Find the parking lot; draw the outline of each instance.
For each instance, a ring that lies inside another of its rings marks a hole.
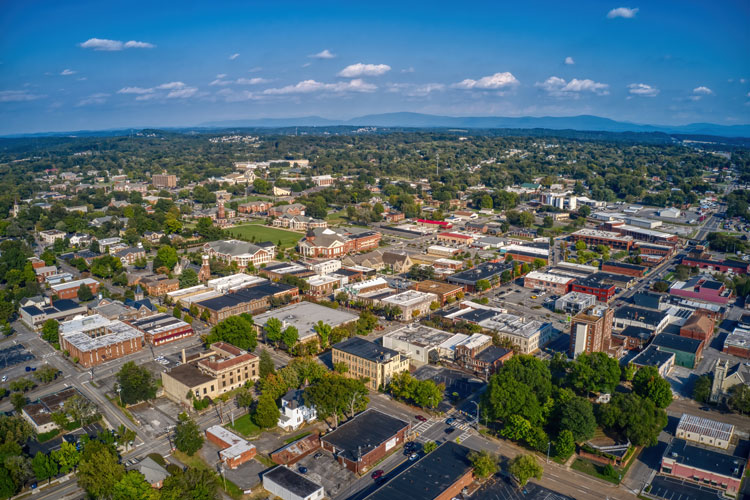
[[[555,492],[531,482],[523,487],[518,487],[508,478],[502,475],[497,475],[486,483],[476,492],[471,496],[471,500],[574,500],[573,497],[566,496]],[[456,498],[463,498],[459,496]]]
[[[142,403],[129,407],[129,410],[133,415],[142,425],[142,429],[154,437],[162,435],[166,433],[170,427],[176,425],[177,421],[177,416],[181,410],[175,403],[165,398],[157,398],[148,403]]]
[[[723,498],[718,490],[695,484],[682,480],[661,476],[655,476],[651,484],[651,490],[648,492],[650,496],[667,500],[709,500]]]
[[[339,464],[334,458],[332,454],[321,449],[314,454],[308,455],[290,467],[298,471],[301,466],[307,469],[306,476],[313,481],[323,486],[327,495],[332,498],[337,496],[339,492],[358,479],[355,474]]]

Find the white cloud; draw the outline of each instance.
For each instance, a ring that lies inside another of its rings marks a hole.
[[[134,41],[132,40],[124,43],[124,48],[155,48],[155,45],[147,42],[138,41]]]
[[[171,91],[167,94],[166,98],[186,98],[193,97],[198,91],[198,89],[194,87],[181,87]]]
[[[660,90],[647,84],[639,83],[633,83],[628,85],[629,90],[630,94],[649,97],[654,97],[659,94]]]
[[[416,70],[412,67],[410,67],[401,70],[401,73],[414,73],[415,71]]]
[[[597,95],[607,95],[609,85],[593,81],[589,79],[580,80],[575,78],[567,82],[562,78],[553,76],[542,82],[537,82],[535,86],[544,90],[551,96],[562,97],[577,97],[583,92],[591,92]]]
[[[161,90],[175,90],[185,88],[186,86],[183,82],[177,81],[173,82],[170,82],[162,84],[154,88]]]
[[[69,69],[65,69],[59,74],[63,76],[68,76],[76,74],[77,72],[73,70]]]
[[[217,95],[223,98],[227,102],[236,102],[245,101],[257,98],[253,92],[246,90],[237,91],[227,88],[225,88],[218,91]]]
[[[326,83],[318,82],[314,80],[305,80],[293,85],[289,85],[279,88],[270,88],[263,91],[263,94],[268,95],[301,94],[320,92],[324,91],[337,93],[352,92],[371,92],[376,91],[377,87],[360,79],[354,79],[348,82]]]
[[[221,74],[217,74],[216,77],[218,79],[222,79],[226,77],[227,75],[228,74],[223,74],[223,73]]]
[[[229,56],[229,60],[233,60],[237,59],[240,55],[239,53],[235,53]]]
[[[715,93],[709,88],[704,86],[700,86],[693,89],[693,93],[697,95],[712,95]]]
[[[638,8],[634,8],[618,7],[620,8],[615,8],[609,11],[606,17],[610,19],[619,18],[623,18],[630,19],[635,17],[639,10]]]
[[[37,94],[32,94],[25,90],[7,90],[5,91],[0,91],[0,102],[20,102],[31,101],[39,99],[47,96],[43,95]]]
[[[741,85],[742,84],[746,83],[746,79],[745,78],[741,78],[740,81]]]
[[[393,83],[388,85],[387,91],[393,93],[401,93],[409,97],[423,97],[428,95],[433,92],[443,91],[446,87],[444,84],[438,83],[414,84],[406,83]]]
[[[466,79],[453,85],[454,88],[467,89],[494,90],[517,86],[520,82],[509,72],[503,72],[501,73],[496,73],[492,75],[483,77],[478,80]]]
[[[574,65],[575,63],[574,59],[571,57],[569,56],[565,58],[564,63],[567,65]]]
[[[391,70],[391,67],[385,64],[370,64],[356,63],[346,67],[338,73],[338,76],[348,78],[352,78],[360,76],[380,76]]]
[[[146,94],[150,94],[154,92],[153,88],[130,87],[126,87],[121,89],[116,93],[121,94],[135,94],[139,95]]]
[[[315,54],[309,55],[308,57],[316,59],[332,59],[336,57],[336,55],[332,53],[327,49],[325,49],[320,52]]]
[[[78,45],[82,48],[91,49],[101,51],[119,51],[128,48],[153,48],[156,46],[148,42],[134,41],[123,42],[118,40],[91,38],[86,41]]]
[[[105,103],[110,94],[104,93],[95,93],[79,101],[76,106],[96,105],[100,105]]]
[[[254,77],[256,78],[249,78],[251,79],[243,78],[238,78],[235,82],[236,84],[245,85],[256,85],[270,82],[267,79],[259,77]]]

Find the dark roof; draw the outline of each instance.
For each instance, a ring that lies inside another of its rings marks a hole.
[[[201,306],[215,311],[230,307],[233,307],[239,304],[258,300],[298,288],[297,287],[283,283],[271,282],[267,282],[248,288],[244,288],[222,296],[208,299],[198,302]]]
[[[194,365],[190,363],[185,363],[171,369],[168,373],[168,375],[180,382],[186,386],[191,388],[213,380],[213,378],[203,373]]]
[[[652,344],[653,345],[666,349],[690,353],[694,354],[698,352],[702,343],[703,342],[700,340],[666,333],[662,333],[654,337]]]
[[[670,352],[660,350],[657,346],[651,345],[631,360],[632,363],[641,366],[653,366],[658,368],[668,361],[675,354]]]
[[[81,307],[79,303],[69,299],[59,299],[54,301],[53,307],[59,311],[63,311],[75,309]]]
[[[333,345],[333,348],[347,353],[376,363],[386,361],[398,355],[398,351],[381,346],[373,342],[368,341],[359,337],[353,337]]]
[[[654,327],[658,326],[664,319],[667,315],[665,312],[631,306],[623,306],[615,310],[614,314],[615,318],[624,319],[636,320]]]
[[[454,282],[464,284],[469,284],[474,285],[478,281],[484,279],[490,279],[494,276],[499,276],[504,271],[512,268],[512,263],[499,263],[487,262],[473,268],[452,275],[447,278],[447,282]]]
[[[603,271],[599,271],[590,276],[595,277],[605,282],[611,282],[619,284],[626,284],[631,282],[635,280],[636,278],[626,275],[625,275]]]
[[[497,315],[497,312],[495,311],[483,309],[473,309],[469,311],[456,317],[457,320],[462,321],[460,320],[467,321],[474,323],[478,323],[484,320],[489,319]]]
[[[721,289],[724,285],[724,284],[718,281],[708,280],[707,281],[703,283],[702,287],[704,288],[717,290]]]
[[[265,242],[259,242],[254,244],[257,246],[263,248],[271,248],[276,246],[277,245],[270,241],[263,241]]]
[[[615,335],[627,337],[637,338],[643,340],[648,340],[651,336],[653,332],[645,328],[630,325],[622,331],[618,333],[612,333]]]
[[[317,484],[300,474],[282,465],[280,465],[263,474],[263,478],[268,478],[285,489],[293,493],[300,498],[306,498],[323,487]]]
[[[339,451],[339,456],[351,461],[356,461],[360,453],[363,457],[387,441],[391,439],[401,430],[408,427],[408,423],[379,411],[371,408],[366,410],[342,425],[332,432],[321,438],[321,440],[329,443]]]
[[[493,363],[504,356],[511,352],[510,350],[502,347],[496,346],[491,346],[481,352],[476,356],[476,360],[488,363]]]
[[[640,292],[632,295],[632,301],[635,305],[652,309],[658,309],[662,299],[662,296],[654,293],[648,292]]]
[[[155,312],[156,308],[151,302],[149,298],[145,298],[140,300],[136,301],[132,299],[126,299],[124,303],[126,305],[138,309],[142,307],[146,307],[150,310]]]
[[[339,270],[335,271],[334,275],[335,274],[350,277],[354,276],[358,276],[362,274],[362,273],[363,272],[345,268],[340,268]]]
[[[406,469],[374,492],[365,498],[365,500],[432,500],[438,497],[473,468],[468,458],[471,449],[451,441],[447,441],[432,452]]]
[[[573,283],[573,286],[580,286],[598,289],[610,289],[614,287],[614,284],[605,282],[602,276],[599,275],[602,273],[595,273],[586,277],[578,279]]]
[[[738,479],[742,478],[746,460],[727,454],[696,446],[690,445],[683,439],[674,439],[665,451],[664,456],[686,466]]]
[[[613,261],[606,261],[603,265],[609,266],[620,267],[624,269],[629,269],[633,270],[642,271],[646,269],[646,266],[637,265],[623,262]]]

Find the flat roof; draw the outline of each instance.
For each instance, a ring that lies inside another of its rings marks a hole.
[[[440,345],[455,336],[455,334],[426,326],[424,325],[416,324],[403,327],[387,334],[384,337],[393,339],[415,345],[427,347]]]
[[[594,229],[584,228],[572,233],[573,236],[578,236],[598,238],[614,240],[619,241],[633,241],[632,236],[624,236],[619,233],[615,232],[598,230]]]
[[[280,465],[263,474],[263,481],[267,479],[280,486],[286,490],[301,498],[306,498],[324,487],[317,484],[306,477],[283,465]]]
[[[665,312],[626,305],[616,309],[614,316],[618,319],[624,319],[641,322],[656,327],[668,316]]]
[[[407,290],[405,291],[381,300],[385,302],[399,306],[409,306],[423,303],[436,301],[438,298],[436,294],[432,293],[414,290]]]
[[[471,470],[472,465],[468,457],[471,451],[470,449],[452,441],[447,441],[389,481],[377,490],[366,497],[365,500],[433,500],[439,496]]]
[[[655,336],[651,344],[657,346],[667,349],[675,350],[683,352],[688,352],[693,354],[697,353],[701,346],[702,341],[700,340],[667,333],[662,333]]]
[[[376,363],[386,362],[400,354],[396,351],[379,345],[359,337],[352,337],[334,345],[333,348],[357,357],[363,358]]]
[[[339,455],[351,461],[356,461],[361,453],[363,457],[387,441],[391,439],[401,430],[409,427],[409,423],[374,409],[370,408],[341,425],[334,431],[322,437],[320,441],[326,441],[339,451]]]
[[[475,267],[452,275],[446,279],[450,282],[455,282],[465,284],[474,284],[478,281],[484,279],[489,279],[495,276],[499,276],[504,271],[512,268],[512,264],[506,263],[501,263],[487,262]]]
[[[660,350],[657,346],[651,345],[650,346],[633,358],[631,362],[636,365],[643,366],[653,366],[659,368],[676,355],[670,352]]]
[[[710,472],[727,477],[738,479],[742,478],[747,460],[738,457],[701,447],[690,445],[683,439],[675,438],[666,449],[663,458],[673,460],[682,465]]]
[[[572,291],[558,298],[555,302],[561,302],[577,304],[592,304],[592,305],[596,302],[596,298],[594,295],[588,294],[581,292]]]
[[[498,332],[526,338],[530,338],[550,326],[552,324],[536,320],[532,320],[511,314],[503,313],[493,315],[491,318],[480,321],[479,324],[484,328],[494,330]]]
[[[214,378],[204,373],[192,363],[185,363],[171,369],[166,374],[184,385],[191,388],[205,384],[214,380]]]
[[[644,271],[647,267],[618,261],[610,261],[605,262],[604,261],[603,266],[608,266],[619,267],[625,269],[629,269],[637,271]]]
[[[275,318],[281,321],[284,326],[293,326],[297,329],[301,339],[317,334],[314,330],[314,325],[321,321],[333,328],[357,320],[358,316],[348,312],[327,307],[306,301],[298,302],[254,316],[254,321],[256,325],[265,326],[270,318]]]
[[[681,418],[677,427],[677,431],[681,430],[687,432],[700,434],[700,435],[718,439],[729,442],[734,431],[734,425],[684,413]]]
[[[742,328],[735,328],[732,332],[728,334],[724,342],[724,346],[727,347],[727,346],[736,347],[744,349],[750,349],[750,330]]]
[[[171,315],[164,313],[161,313],[135,320],[129,322],[132,326],[146,333],[154,335],[177,328],[189,327],[190,325],[186,322]]]
[[[89,285],[99,284],[99,282],[93,279],[89,278],[82,279],[53,285],[50,288],[54,291],[66,290],[72,288],[78,288],[82,285],[91,286]]]
[[[576,278],[562,276],[538,271],[532,271],[526,274],[525,278],[559,284],[568,284]]]

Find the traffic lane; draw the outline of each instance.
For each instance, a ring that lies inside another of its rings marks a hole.
[[[364,498],[370,489],[374,490],[384,481],[383,479],[375,480],[371,477],[372,472],[376,470],[384,470],[384,476],[389,479],[395,476],[414,462],[410,461],[403,453],[403,447],[396,450],[393,454],[387,457],[381,462],[377,464],[370,470],[355,481],[347,488],[341,491],[333,500],[351,500]]]
[[[370,402],[369,406],[377,409],[385,413],[402,419],[403,420],[411,423],[413,427],[422,422],[415,418],[417,415],[422,415],[429,419],[429,414],[418,410],[393,400],[384,394],[376,393],[370,393]]]

